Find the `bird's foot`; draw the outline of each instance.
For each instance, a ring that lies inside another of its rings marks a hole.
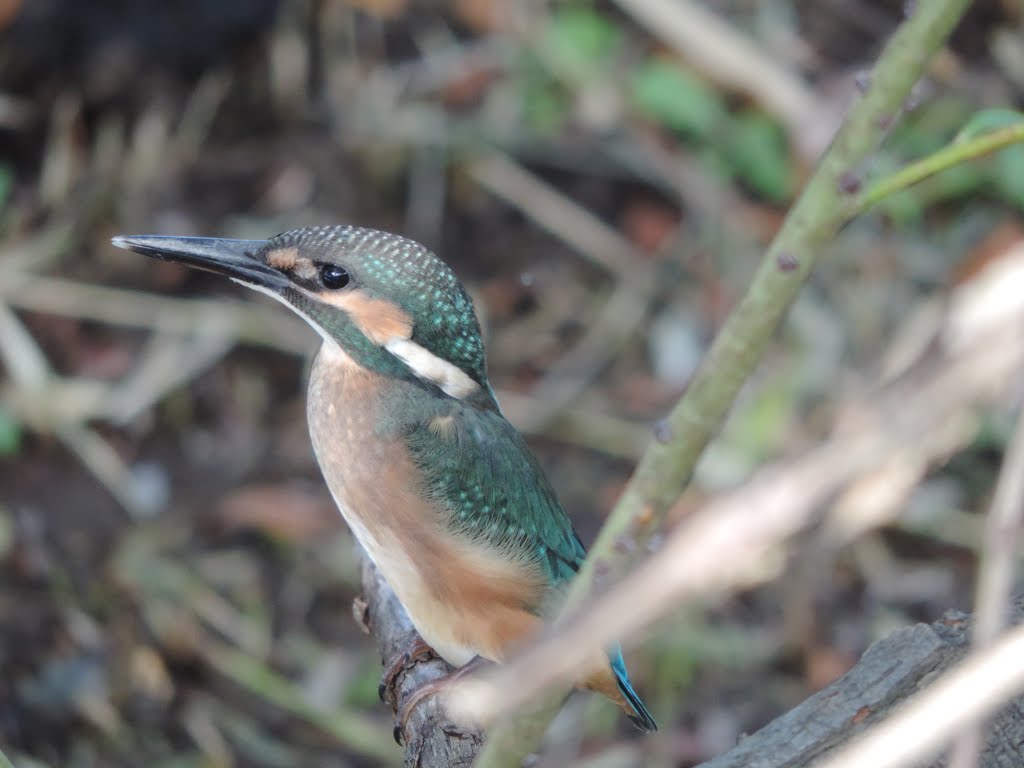
[[[492,662],[477,655],[461,667],[446,675],[424,683],[409,693],[402,702],[397,712],[393,733],[396,742],[400,745],[404,744],[405,731],[409,718],[417,706],[426,699],[443,691],[452,684]]]
[[[404,649],[393,656],[385,667],[378,689],[378,694],[382,701],[387,703],[390,697],[391,702],[397,702],[396,692],[394,687],[400,673],[406,670],[415,662],[432,657],[438,658],[436,652],[418,633],[414,631]]]

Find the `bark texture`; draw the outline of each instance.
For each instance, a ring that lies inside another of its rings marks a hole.
[[[703,768],[800,768],[812,765],[848,739],[890,714],[910,696],[927,685],[966,654],[970,640],[970,616],[950,611],[940,620],[930,625],[920,624],[899,630],[873,644],[847,674],[741,742],[730,751],[698,767]],[[1024,765],[1024,698],[1022,694],[1001,710],[993,722],[980,763],[980,768],[1007,768]],[[1024,615],[1024,597],[1017,597],[1014,603],[1013,623],[1019,623]],[[922,765],[934,768],[947,765],[944,757]]]

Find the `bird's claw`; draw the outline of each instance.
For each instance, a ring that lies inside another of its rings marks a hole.
[[[477,670],[482,666],[491,663],[477,656],[461,667],[441,677],[423,683],[406,695],[400,706],[397,706],[395,723],[393,734],[397,743],[403,746],[405,729],[414,710],[424,701],[446,690],[452,684]]]
[[[388,694],[389,690],[391,703],[397,703],[397,697],[394,687],[400,673],[407,670],[412,663],[432,656],[436,658],[436,652],[422,638],[418,633],[414,633],[404,649],[395,655],[387,664],[378,687],[378,695],[382,702],[387,703],[389,698]]]

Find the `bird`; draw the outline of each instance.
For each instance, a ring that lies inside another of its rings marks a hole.
[[[432,651],[455,668],[452,679],[485,663],[501,663],[539,633],[545,617],[582,564],[587,552],[526,440],[503,415],[488,378],[482,331],[471,298],[451,268],[430,250],[411,239],[368,228],[335,224],[292,229],[264,240],[163,236],[116,236],[111,244],[145,255],[216,273],[280,301],[306,321],[323,339],[310,372],[307,396],[307,419],[313,450],[327,486],[350,530],[401,602],[418,634],[403,655],[387,666],[386,683],[412,658]],[[657,731],[656,723],[630,681],[619,646],[588,661],[586,676],[576,685],[610,697],[642,731]],[[397,717],[396,738],[416,702],[442,689],[443,678],[411,692]]]

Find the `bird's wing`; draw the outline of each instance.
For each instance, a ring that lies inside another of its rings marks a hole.
[[[409,426],[405,437],[411,454],[423,474],[429,493],[451,512],[451,526],[455,531],[536,561],[553,587],[567,581],[575,575],[585,556],[585,550],[545,475],[520,434],[497,412],[479,409],[459,402],[450,402],[449,406],[429,419]]]

